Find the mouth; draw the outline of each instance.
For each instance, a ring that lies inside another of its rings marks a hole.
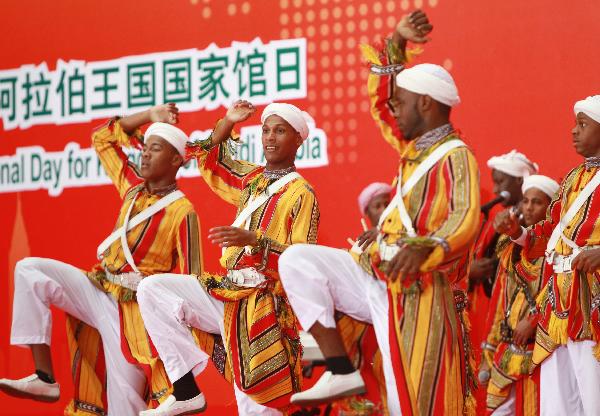
[[[278,147],[269,145],[268,145],[264,147],[264,151],[267,152],[273,152],[277,151]]]

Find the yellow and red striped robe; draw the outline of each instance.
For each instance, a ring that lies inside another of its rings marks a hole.
[[[301,368],[302,349],[299,337],[299,325],[281,285],[278,270],[278,259],[282,252],[293,243],[316,243],[319,220],[319,209],[313,189],[305,179],[299,178],[289,183],[273,195],[251,215],[249,229],[261,233],[263,242],[261,249],[247,254],[244,247],[227,247],[220,261],[222,266],[228,270],[254,267],[267,277],[267,281],[256,288],[245,288],[234,285],[226,276],[205,273],[200,278],[212,296],[225,302],[225,312],[224,325],[227,360],[238,388],[250,396],[255,402],[271,407],[285,409],[289,405],[290,395],[301,390]],[[269,180],[263,175],[264,167],[233,159],[226,143],[211,148],[210,139],[188,146],[189,156],[196,158],[203,177],[212,190],[224,200],[237,206],[239,214],[253,198],[261,194],[275,180]]]
[[[186,198],[181,198],[129,231],[127,235],[128,244],[136,265],[141,273],[146,276],[153,274],[175,272],[186,274],[201,274],[202,262],[198,218],[190,201]],[[100,288],[111,294],[118,302],[121,321],[121,349],[127,360],[142,367],[148,379],[147,400],[155,404],[166,396],[171,387],[162,364],[146,332],[139,310],[134,291],[122,287],[106,280],[104,270],[117,274],[133,271],[124,256],[120,240],[118,239],[105,251],[102,263],[86,274]],[[130,218],[156,202],[163,196],[149,193],[137,169],[128,159],[122,148],[140,144],[143,138],[139,130],[130,137],[122,129],[118,120],[111,120],[93,132],[92,143],[105,170],[116,187],[123,202],[114,229],[122,225],[134,195],[138,194]],[[106,408],[105,383],[106,378],[102,346],[97,330],[69,316],[67,327],[75,386],[75,397],[66,410],[66,414],[77,414],[82,411],[102,414]]]
[[[501,332],[501,325],[509,310],[508,323],[513,332],[519,322],[530,315],[531,307],[522,288],[526,286],[532,303],[542,286],[543,278],[542,272],[543,258],[536,259],[531,262],[521,256],[521,248],[510,242],[504,235],[498,245],[500,262],[492,296],[492,304],[497,307],[490,310],[488,320],[490,324],[486,341],[487,345],[483,352],[483,357],[487,362],[491,370],[491,376],[487,388],[487,410],[490,414],[506,401],[513,387],[515,388],[515,414],[525,416],[537,416],[539,412],[539,370],[530,376],[531,356],[534,345],[533,341],[527,345],[524,351],[503,340]]]
[[[454,290],[463,287],[468,275],[471,248],[477,233],[480,206],[478,167],[472,152],[466,147],[452,149],[421,179],[403,199],[418,236],[442,238],[447,242],[449,251],[437,245],[422,266],[418,281],[407,287],[400,280],[388,283],[390,307],[390,344],[401,406],[403,415],[461,415],[474,412],[475,404],[471,393],[472,383],[471,357],[468,346],[469,341],[462,310],[457,312]],[[403,140],[388,105],[392,90],[392,77],[371,74],[368,79],[368,90],[371,102],[371,112],[385,139],[401,155],[402,183],[406,182],[420,162],[441,144],[449,140],[459,138],[454,132],[425,150],[417,151],[414,141]],[[381,230],[387,243],[393,244],[406,234],[397,210],[393,210],[383,222]],[[378,252],[378,246],[375,242],[358,260],[365,269],[381,276]],[[386,53],[377,54],[371,49],[362,48],[366,58],[374,65],[388,65]]]
[[[600,277],[598,272],[583,274],[577,271],[565,273],[554,273],[550,265],[545,264],[545,284],[538,297],[538,305],[541,315],[537,330],[535,346],[532,361],[537,366],[558,347],[567,343],[569,339],[573,341],[592,340],[596,342],[600,341]],[[598,171],[597,167],[587,168],[582,164],[571,171],[562,183],[558,195],[552,202],[548,210],[547,219],[535,225],[528,231],[526,243],[523,252],[528,259],[542,256],[553,229],[559,222],[577,196]],[[564,229],[564,235],[573,241],[580,247],[600,246],[600,197],[598,188]],[[573,250],[560,238],[554,248],[557,254],[570,255]],[[600,360],[600,349],[597,343],[594,350],[595,357]]]

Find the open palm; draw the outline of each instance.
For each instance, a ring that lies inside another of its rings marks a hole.
[[[242,122],[248,119],[257,109],[249,102],[244,100],[237,100],[228,110],[226,116],[227,119],[233,123],[237,123]]]

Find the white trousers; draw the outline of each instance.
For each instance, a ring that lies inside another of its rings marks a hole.
[[[596,343],[589,341],[574,342],[569,340],[566,345],[558,347],[547,359],[542,362],[540,373],[540,412],[542,416],[557,416],[562,415],[577,416],[582,415],[591,416],[600,414],[600,364],[593,355],[592,349]]]
[[[161,274],[147,277],[139,284],[137,295],[138,303],[147,330],[162,360],[169,378],[173,383],[192,370],[196,375],[205,368],[208,360],[208,355],[197,346],[191,333],[190,326],[211,333],[224,335],[223,327],[224,317],[224,304],[208,294],[196,278],[192,276],[173,274]],[[238,389],[234,382],[239,415],[282,415],[278,410],[260,405]]]
[[[281,280],[290,302],[303,328],[308,331],[317,322],[327,328],[336,328],[334,313],[337,310],[356,319],[373,325],[382,356],[383,368],[387,392],[388,408],[391,415],[396,416],[401,414],[389,345],[388,310],[388,296],[385,282],[377,280],[364,271],[346,251],[329,247],[303,244],[297,244],[288,248],[279,259],[279,271]]]
[[[39,258],[27,258],[18,262],[15,269],[15,286],[13,304],[13,315],[10,341],[12,345],[46,344],[50,345],[51,340],[52,320],[50,305],[54,305],[76,318],[97,329],[101,336],[105,357],[107,373],[107,383],[108,413],[113,416],[136,415],[142,410],[146,409],[146,405],[142,397],[146,381],[143,371],[126,360],[121,351],[119,314],[116,301],[109,295],[96,288],[80,270],[72,266],[55,260]]]

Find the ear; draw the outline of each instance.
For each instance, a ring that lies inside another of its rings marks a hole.
[[[419,96],[419,107],[421,111],[422,112],[426,112],[430,111],[433,105],[434,105],[433,100],[430,96],[426,95],[423,95]]]
[[[184,159],[179,153],[175,153],[173,156],[172,161],[172,166],[180,167],[181,166],[184,164]]]
[[[297,133],[296,135],[296,139],[297,147],[301,147],[304,141],[300,135],[300,133]]]

